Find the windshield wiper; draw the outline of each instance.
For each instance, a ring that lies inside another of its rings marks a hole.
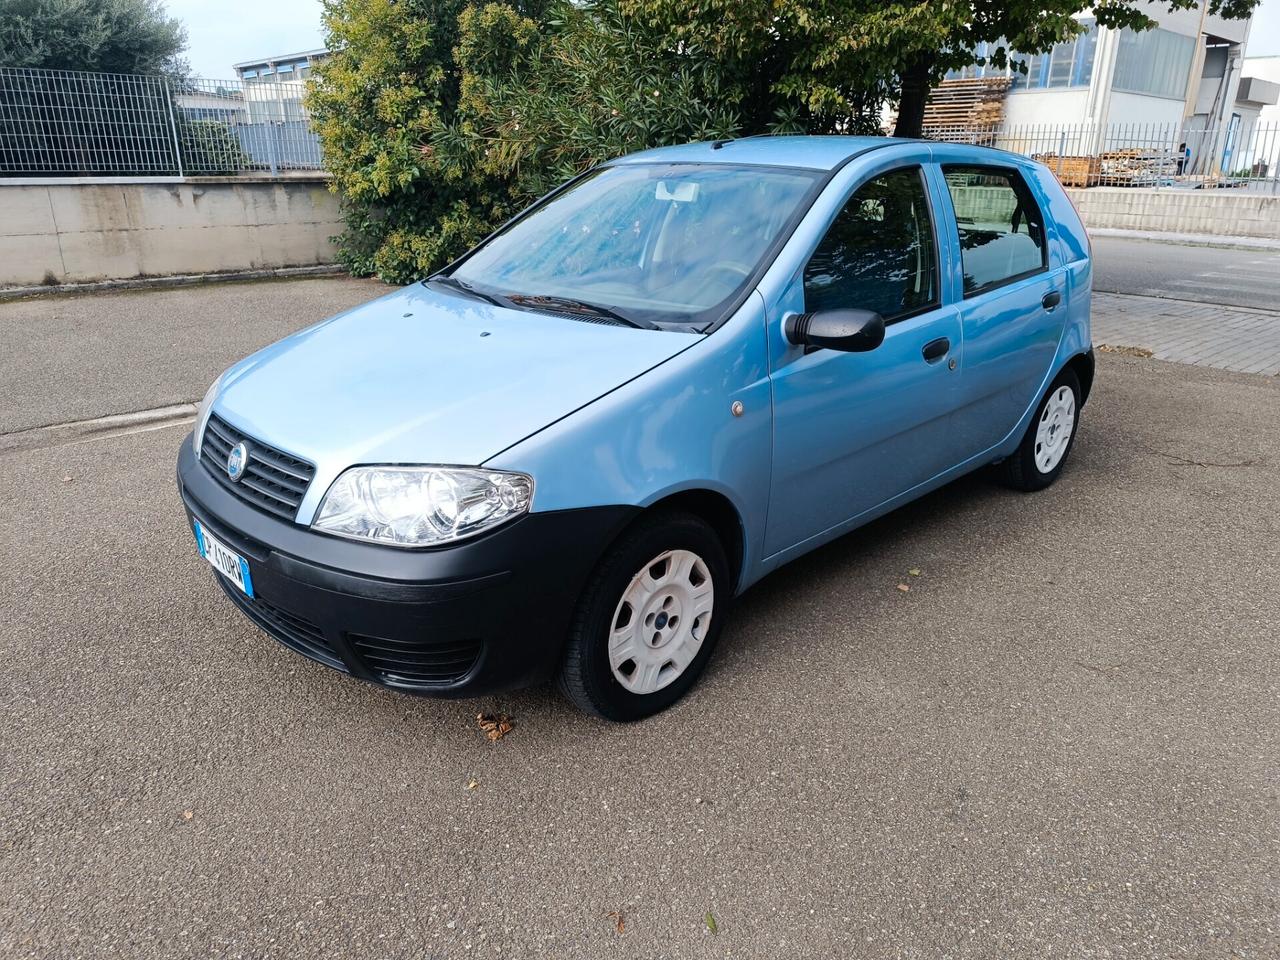
[[[513,303],[524,306],[550,308],[571,313],[597,316],[639,329],[659,329],[657,325],[651,322],[624,315],[609,307],[571,298],[549,295],[540,295],[512,293],[506,295],[506,299]]]
[[[441,284],[460,291],[464,294],[500,307],[510,307],[509,303],[502,298],[479,291],[466,282],[449,275],[437,275],[428,278],[425,282]]]

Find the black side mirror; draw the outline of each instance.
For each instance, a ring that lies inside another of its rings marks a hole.
[[[791,315],[785,321],[784,331],[789,343],[815,349],[824,348],[847,352],[863,352],[875,349],[884,341],[885,324],[881,315],[873,311],[858,309],[838,309]]]

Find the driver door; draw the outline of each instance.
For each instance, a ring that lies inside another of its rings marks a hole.
[[[922,164],[908,164],[876,174],[854,189],[814,250],[802,272],[804,311],[855,308],[877,310],[887,322],[884,342],[873,351],[854,353],[788,347],[771,372],[774,404],[773,470],[765,545],[766,557],[815,545],[809,541],[833,537],[963,459],[949,424],[959,393],[962,329],[957,309],[942,304],[937,241],[930,184]]]

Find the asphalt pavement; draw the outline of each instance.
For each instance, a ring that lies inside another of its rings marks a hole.
[[[700,688],[670,712],[634,726],[609,725],[579,716],[548,688],[474,701],[425,701],[376,689],[301,659],[246,623],[220,594],[185,525],[172,476],[181,427],[0,454],[0,590],[6,663],[0,681],[0,952],[5,958],[395,958],[1272,957],[1280,955],[1280,651],[1280,381],[1105,354],[1070,464],[1053,489],[1023,496],[972,476],[784,568],[745,595]],[[186,398],[223,359],[200,351],[172,390]],[[515,729],[494,744],[476,726],[478,711],[510,713]],[[58,415],[90,409],[57,382]],[[34,387],[5,385],[2,410]],[[108,319],[96,336],[116,350]]]
[[[303,327],[388,292],[386,284],[337,276],[311,279],[207,284],[199,286],[67,296],[43,296],[0,303],[0,434],[199,400],[212,380],[232,362]]]
[[[1270,310],[1280,309],[1280,251],[1178,244],[1108,236],[1095,236],[1092,240],[1094,256],[1094,291],[1188,300]]]

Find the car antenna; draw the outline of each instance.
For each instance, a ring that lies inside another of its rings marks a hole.
[[[711,149],[716,150],[722,149],[727,144],[731,143],[736,138],[727,138],[723,139],[718,139],[713,141],[711,145]]]

